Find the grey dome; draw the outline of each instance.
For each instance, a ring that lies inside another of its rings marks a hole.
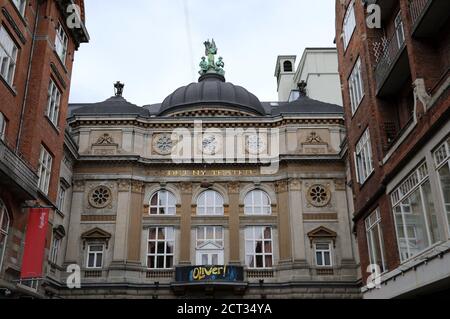
[[[159,115],[167,115],[174,112],[192,108],[196,106],[202,106],[207,105],[211,107],[225,107],[250,113],[257,115],[265,115],[266,113],[261,103],[257,97],[244,88],[225,81],[222,76],[215,74],[206,74],[200,78],[198,83],[192,83],[187,86],[179,88],[166,98],[162,104]]]

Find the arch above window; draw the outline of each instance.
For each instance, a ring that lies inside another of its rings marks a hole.
[[[263,190],[256,189],[249,192],[246,196],[244,202],[244,211],[245,215],[272,215],[272,210],[271,201],[269,195]]]
[[[160,190],[155,193],[150,199],[149,214],[152,215],[176,215],[176,203],[177,205],[176,197],[170,191],[164,190]]]
[[[220,216],[224,215],[224,199],[221,194],[216,191],[211,190],[207,190],[200,194],[197,200],[197,215],[204,216]]]

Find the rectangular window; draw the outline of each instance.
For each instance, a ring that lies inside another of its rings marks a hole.
[[[349,5],[346,12],[344,19],[343,26],[343,35],[344,49],[346,50],[353,34],[355,30],[356,26],[355,10],[354,9],[355,2],[356,1],[352,0]]]
[[[52,245],[49,259],[51,263],[56,264],[57,264],[59,251],[60,249],[61,242],[61,238],[54,236],[52,243]]]
[[[62,186],[60,186],[58,194],[57,204],[57,208],[62,212],[64,211],[65,200],[66,194],[66,189]]]
[[[444,204],[444,210],[446,213],[447,218],[447,222],[450,230],[450,137],[441,145],[434,154],[435,163],[439,178],[439,184]]]
[[[272,227],[248,227],[245,231],[245,248],[246,264],[249,268],[256,269],[273,268],[273,254]]]
[[[360,184],[364,184],[365,182],[373,171],[374,170],[373,166],[372,151],[370,135],[369,128],[364,133],[356,146],[355,158],[356,168],[357,177]]]
[[[26,5],[26,0],[13,0],[13,2],[17,9],[20,13],[23,17],[24,16]]]
[[[18,49],[11,37],[4,27],[0,25],[0,75],[8,84],[12,86],[13,82],[16,65],[17,61]]]
[[[398,48],[401,48],[403,45],[405,41],[405,35],[403,23],[401,16],[401,12],[399,12],[396,17],[394,22],[395,26],[395,31],[397,42]]]
[[[7,121],[4,115],[0,111],[0,140],[4,141],[6,136],[6,131]]]
[[[224,235],[223,228],[218,226],[203,226],[197,228],[197,239],[196,248],[200,248],[206,244],[211,243],[217,246],[217,248],[223,248],[224,246]]]
[[[56,127],[58,126],[58,122],[60,106],[61,94],[58,88],[52,79],[51,78],[48,90],[48,94],[47,109],[46,115],[49,119]]]
[[[391,194],[391,198],[395,220],[398,243],[401,261],[404,261],[415,256],[440,240],[437,217],[434,205],[428,173],[427,165],[425,163],[421,165]]]
[[[368,246],[369,256],[370,260],[370,264],[379,266],[382,273],[386,271],[387,269],[385,261],[384,248],[384,243],[382,234],[381,221],[380,211],[378,209],[370,215],[365,221]]]
[[[331,244],[329,243],[317,243],[314,245],[315,249],[316,266],[321,267],[332,267],[333,263],[332,262],[332,251]]]
[[[175,235],[174,228],[170,227],[157,227],[149,229],[148,243],[147,260],[147,269],[172,269],[174,265],[174,257]]]
[[[49,153],[44,146],[41,145],[41,149],[39,163],[39,167],[38,172],[39,180],[38,184],[39,188],[44,194],[48,194],[49,189],[49,185],[51,177],[52,163],[53,160],[51,155]]]
[[[67,52],[68,43],[68,39],[67,35],[64,30],[63,26],[60,22],[56,31],[55,48],[56,52],[63,64],[65,64]]]
[[[364,96],[364,89],[361,70],[361,60],[362,59],[358,58],[357,62],[356,62],[348,81],[349,85],[349,91],[351,103],[352,114],[353,116],[356,112]]]
[[[96,245],[89,245],[88,247],[87,262],[87,268],[90,269],[103,269],[103,265],[104,245],[100,245],[94,244]]]

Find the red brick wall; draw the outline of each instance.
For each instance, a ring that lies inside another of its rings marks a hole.
[[[399,264],[399,260],[394,220],[389,197],[385,192],[384,187],[407,162],[410,154],[427,139],[431,129],[439,120],[448,115],[450,104],[448,91],[425,115],[419,117],[419,123],[415,129],[396,151],[384,166],[382,162],[389,149],[384,123],[386,119],[390,119],[397,111],[401,115],[400,126],[405,126],[411,102],[411,88],[414,81],[419,78],[424,78],[426,86],[431,91],[448,76],[450,42],[449,37],[449,24],[433,39],[416,39],[411,36],[412,29],[407,0],[398,1],[399,5],[391,10],[383,24],[384,30],[367,28],[365,10],[361,1],[356,1],[355,8],[357,26],[349,46],[345,52],[341,37],[343,20],[349,0],[344,1],[336,0],[336,36],[339,59],[339,69],[343,86],[343,97],[348,133],[348,138],[353,184],[356,217],[355,219],[364,280],[368,275],[365,271],[369,263],[364,220],[370,213],[378,207],[381,213],[386,256],[389,269],[395,269]],[[402,12],[410,71],[409,80],[398,93],[390,97],[378,98],[377,93],[377,85],[374,72],[376,66],[373,51],[373,43],[380,40],[381,35],[391,36],[394,29],[394,19],[400,8]],[[357,184],[353,154],[358,140],[367,127],[370,129],[375,173],[362,185]],[[354,116],[351,112],[348,79],[358,56],[361,57],[365,96]],[[392,108],[396,105],[400,105],[398,111]]]

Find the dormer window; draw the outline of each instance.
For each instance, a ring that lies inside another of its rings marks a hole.
[[[284,73],[285,72],[292,72],[293,70],[293,66],[291,61],[285,61],[283,64]]]

